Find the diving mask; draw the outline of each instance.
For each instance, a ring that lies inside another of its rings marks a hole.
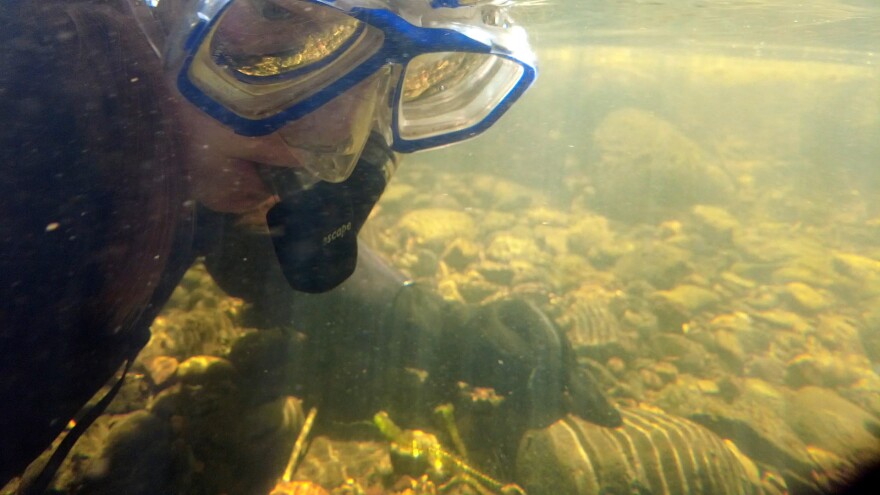
[[[305,116],[384,69],[395,76],[388,101],[379,106],[388,106],[391,146],[395,151],[408,152],[449,144],[471,137],[489,128],[532,83],[536,74],[533,56],[524,29],[511,23],[506,0],[198,0],[166,35],[164,58],[169,67],[177,67],[177,88],[190,102],[242,136],[268,135]]]

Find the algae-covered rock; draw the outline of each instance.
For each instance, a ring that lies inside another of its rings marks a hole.
[[[513,213],[489,210],[483,216],[480,220],[479,225],[481,232],[489,233],[502,230],[508,230],[515,227],[518,223],[519,217]]]
[[[486,280],[482,274],[475,270],[467,270],[469,271],[451,274],[443,281],[454,284],[455,290],[461,297],[462,301],[475,304],[484,300],[499,291],[498,286]]]
[[[721,299],[714,291],[694,285],[684,284],[665,291],[659,291],[655,294],[658,300],[675,307],[682,312],[684,316],[691,316],[704,309],[706,309],[718,304]]]
[[[614,235],[611,229],[607,218],[599,215],[584,214],[573,223],[568,229],[568,236],[567,240],[568,248],[572,253],[583,255],[588,255],[593,251],[613,243],[614,241]]]
[[[696,205],[691,210],[700,227],[702,232],[713,240],[729,242],[733,239],[733,235],[741,228],[740,222],[731,214],[725,209],[716,206],[708,205]]]
[[[675,381],[678,375],[678,368],[674,364],[665,361],[661,361],[656,363],[652,366],[652,370],[662,379],[664,383],[669,383]]]
[[[520,443],[517,459],[518,481],[530,495],[625,493],[658,493],[702,495],[759,494],[760,475],[754,464],[732,446],[703,427],[690,421],[655,410],[630,408],[622,410],[624,425],[619,428],[606,428],[589,423],[573,416],[566,417],[547,428],[528,432]]]
[[[843,362],[833,356],[827,355],[817,356],[805,353],[795,357],[787,363],[786,372],[786,382],[791,386],[797,388],[809,385],[833,387],[849,385],[858,379],[858,374]]]
[[[94,463],[88,477],[80,482],[84,484],[83,493],[106,495],[125,493],[149,495],[178,492],[182,487],[174,483],[182,481],[174,472],[179,468],[172,449],[172,431],[168,423],[147,411],[136,411],[112,426],[100,459]]]
[[[483,202],[482,206],[500,211],[519,211],[525,209],[532,203],[536,196],[534,191],[522,185],[498,176],[480,175],[474,177],[469,186]]]
[[[509,233],[500,233],[493,237],[486,249],[486,253],[487,257],[493,260],[501,262],[509,262],[513,260],[525,260],[533,262],[538,262],[547,257],[532,237],[522,236]]]
[[[347,480],[354,479],[360,485],[365,487],[377,484],[381,478],[391,475],[393,471],[387,443],[378,441],[337,439],[317,435],[311,442],[307,453],[303,459],[301,465],[294,475],[294,479],[313,481],[328,487],[337,487],[345,484]]]
[[[167,356],[157,356],[145,364],[152,383],[157,387],[162,387],[176,374],[179,363],[177,359]]]
[[[199,307],[186,311],[174,309],[155,319],[151,327],[151,338],[147,345],[139,354],[139,359],[146,361],[158,356],[169,356],[181,360],[193,355],[222,355],[228,352],[228,344],[240,335],[241,329],[237,328],[228,310],[229,304],[224,300],[223,304],[209,308]]]
[[[783,384],[786,371],[786,363],[780,359],[774,356],[762,355],[757,355],[750,358],[745,362],[743,372],[745,376],[760,379],[766,382],[778,385]]]
[[[690,264],[691,254],[685,250],[662,242],[646,242],[638,245],[633,249],[620,257],[614,266],[613,271],[622,281],[646,281],[656,288],[665,289],[675,286],[681,278],[690,272]]]
[[[544,206],[539,206],[525,210],[525,218],[532,226],[542,225],[547,226],[562,227],[567,226],[571,222],[570,215],[565,211]]]
[[[177,371],[178,378],[184,383],[191,384],[200,384],[213,381],[231,380],[237,378],[237,372],[230,362],[225,359],[214,356],[195,356],[188,359],[179,365]]]
[[[250,408],[244,412],[237,427],[238,431],[234,441],[229,443],[235,448],[227,449],[232,453],[229,457],[235,460],[236,471],[241,474],[235,484],[248,487],[248,493],[268,493],[267,485],[281,474],[289,458],[293,445],[305,419],[300,401],[292,397],[279,397],[274,400]]]
[[[400,268],[411,276],[417,278],[434,276],[439,266],[439,258],[437,252],[441,247],[439,244],[435,246],[430,246],[432,249],[420,247],[416,247],[398,256],[395,261]]]
[[[467,239],[459,238],[454,240],[449,244],[441,255],[441,261],[445,263],[448,267],[458,270],[463,270],[471,263],[475,261],[479,258],[481,247],[476,243]]]
[[[710,321],[710,328],[714,331],[727,331],[735,333],[751,331],[753,328],[753,322],[751,317],[745,312],[738,311],[730,313],[723,313],[716,316]]]
[[[764,311],[755,311],[749,314],[759,321],[781,329],[792,330],[799,333],[806,331],[810,326],[809,322],[798,314],[792,312],[779,309],[771,309]]]
[[[652,222],[663,218],[671,212],[681,212],[696,204],[722,204],[731,197],[734,189],[732,182],[725,172],[713,164],[707,152],[671,123],[649,112],[633,108],[612,111],[599,125],[594,133],[593,140],[599,156],[594,175],[596,205],[599,210],[614,218],[636,222]]]
[[[815,333],[816,337],[824,347],[836,353],[845,354],[865,355],[866,351],[860,336],[865,330],[864,325],[857,319],[840,314],[823,314],[818,317]]]
[[[379,206],[397,208],[401,207],[404,208],[408,207],[416,193],[417,189],[411,185],[397,181],[392,181],[385,189],[380,199]]]
[[[509,263],[503,263],[487,260],[476,264],[475,269],[488,281],[495,284],[507,286],[511,284],[516,273]]]
[[[847,277],[850,282],[848,289],[852,297],[861,299],[870,297],[872,298],[880,296],[880,262],[871,257],[865,256],[859,254],[839,252],[833,255],[833,267],[839,273]]]
[[[865,315],[865,325],[860,328],[859,336],[866,353],[871,360],[875,363],[880,363],[880,300],[877,303],[872,305]]]
[[[742,341],[737,334],[727,331],[719,331],[714,333],[713,338],[713,345],[709,348],[720,355],[732,369],[741,369],[744,363],[747,358],[747,354],[743,348]]]
[[[562,330],[566,332],[569,340],[577,350],[596,352],[600,348],[613,346],[622,340],[622,328],[613,307],[618,295],[600,286],[591,284],[585,284],[569,293],[557,303],[562,306],[562,314],[555,320]]]
[[[792,282],[785,285],[785,293],[789,300],[800,310],[810,313],[818,312],[828,308],[833,302],[831,296],[816,289],[804,283],[798,282]]]
[[[804,387],[794,393],[789,402],[788,420],[791,427],[805,443],[830,451],[854,464],[859,465],[870,459],[876,459],[880,452],[880,420],[830,390],[817,387]]]
[[[840,272],[855,278],[863,280],[875,280],[880,279],[880,261],[864,256],[858,254],[841,252],[834,254],[833,259],[834,267]]]
[[[835,273],[831,272],[825,267],[818,267],[814,265],[809,265],[810,260],[806,258],[801,258],[772,271],[771,281],[778,284],[784,284],[792,282],[800,282],[815,287],[829,287],[841,277]]]
[[[690,320],[700,312],[715,306],[722,300],[714,291],[701,287],[688,284],[684,284],[665,291],[657,291],[652,298],[657,316],[663,330],[673,332],[678,332],[682,330],[682,325]]]
[[[709,370],[707,364],[710,358],[709,354],[703,346],[683,336],[668,334],[658,334],[651,341],[651,348],[654,355],[659,359],[665,359],[675,364],[677,368],[683,371],[699,375]]]
[[[416,243],[431,246],[441,246],[458,237],[471,238],[475,236],[476,230],[474,221],[469,214],[456,210],[437,208],[429,208],[412,211],[404,215],[399,221],[397,227],[407,237],[413,239]]]

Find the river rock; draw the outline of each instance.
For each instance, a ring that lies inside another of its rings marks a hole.
[[[760,474],[754,464],[734,447],[701,426],[685,419],[666,414],[655,409],[629,408],[621,410],[624,422],[621,428],[604,428],[570,415],[542,430],[530,430],[522,439],[517,457],[518,481],[530,495],[625,493],[655,493],[709,495],[739,494],[759,494]]]
[[[84,486],[80,487],[83,493],[106,495],[123,493],[137,495],[151,495],[159,493],[175,493],[185,487],[175,484],[183,480],[174,474],[181,466],[176,464],[176,460],[172,454],[172,432],[168,423],[147,411],[138,411],[130,414],[112,426],[100,459],[93,464],[87,478],[80,481]]]
[[[866,460],[875,459],[880,455],[880,420],[867,412],[828,389],[809,386],[796,391],[789,400],[790,407],[787,415],[790,426],[805,443],[827,450],[857,466],[863,465]]]
[[[607,218],[599,215],[591,214],[583,214],[580,218],[576,219],[572,225],[568,228],[568,238],[567,240],[568,248],[571,252],[585,256],[596,250],[608,245],[614,242],[614,235],[611,229]]]
[[[880,300],[875,300],[870,306],[864,315],[865,325],[860,328],[859,335],[862,344],[868,357],[876,364],[880,364]]]
[[[500,262],[509,262],[515,260],[524,260],[536,263],[547,257],[542,250],[530,236],[521,236],[509,233],[499,233],[493,237],[486,249],[486,256],[490,259]]]
[[[676,367],[682,371],[699,375],[703,374],[708,370],[707,365],[710,355],[702,345],[683,336],[670,334],[658,334],[651,340],[651,347],[652,351],[658,359],[666,359],[675,364]]]
[[[748,377],[758,378],[767,382],[777,385],[783,384],[786,373],[786,363],[774,356],[760,355],[756,355],[748,359],[744,364],[743,374]]]
[[[237,378],[237,372],[230,362],[226,359],[214,356],[194,356],[181,363],[177,370],[178,376],[182,382],[190,384],[199,384],[210,381],[216,380],[233,379]]]
[[[429,246],[443,247],[447,243],[458,237],[473,238],[476,234],[476,229],[474,221],[470,215],[462,211],[438,208],[427,208],[408,212],[399,221],[397,227],[406,238],[413,239],[416,243]]]
[[[646,281],[656,288],[665,289],[671,288],[690,272],[690,252],[663,242],[649,241],[643,243],[639,243],[635,248],[624,254],[618,259],[613,268],[613,272],[623,281]]]
[[[721,299],[714,291],[694,285],[684,284],[665,291],[657,291],[652,298],[659,321],[666,331],[675,332],[680,332],[683,324],[705,309],[709,309],[717,305]]]
[[[616,294],[600,286],[589,284],[585,284],[577,289],[567,294],[560,303],[562,307],[562,314],[556,320],[562,330],[565,331],[572,345],[578,350],[597,352],[600,348],[612,346],[620,341],[622,336],[622,331],[620,323],[612,307],[615,300]],[[606,357],[599,354],[600,359]]]
[[[847,354],[865,355],[866,351],[862,341],[861,336],[864,332],[863,324],[858,319],[839,314],[824,314],[819,316],[815,331],[816,338],[820,341],[825,348],[836,353]]]
[[[739,221],[731,214],[727,210],[717,206],[707,205],[696,205],[691,209],[691,213],[697,221],[700,227],[700,232],[705,236],[715,241],[725,243],[730,243],[733,239],[733,237],[741,227]]]
[[[345,484],[348,479],[354,479],[362,486],[376,485],[376,480],[392,475],[393,471],[387,443],[377,441],[332,439],[326,436],[317,436],[312,441],[300,467],[294,475],[294,479],[315,482],[327,487],[337,487]]]
[[[441,261],[445,263],[448,267],[457,270],[464,270],[469,264],[478,260],[481,250],[481,246],[469,239],[459,238],[454,240],[449,244],[441,255]]]
[[[654,222],[677,212],[682,212],[696,204],[722,204],[730,198],[734,189],[732,182],[725,172],[713,164],[707,153],[673,124],[649,112],[632,107],[611,112],[594,131],[593,139],[599,158],[593,173],[597,209],[612,217],[631,222]]]
[[[830,295],[819,291],[804,283],[798,282],[792,282],[785,285],[785,293],[790,302],[798,309],[810,313],[815,313],[824,310],[831,306],[833,302]]]
[[[157,356],[145,364],[148,373],[152,382],[155,386],[160,388],[167,384],[172,377],[176,374],[179,363],[177,359],[167,356]]]
[[[411,204],[412,198],[415,194],[417,190],[411,185],[397,181],[392,181],[382,194],[379,204],[383,207],[397,208],[403,206],[405,207]]]

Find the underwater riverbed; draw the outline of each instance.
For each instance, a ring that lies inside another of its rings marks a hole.
[[[175,493],[271,493],[300,437],[310,444],[289,475],[288,493],[461,493],[598,494],[832,493],[880,456],[880,72],[872,54],[839,42],[807,47],[786,43],[731,42],[736,24],[711,44],[687,42],[707,34],[679,37],[675,43],[621,43],[632,33],[597,29],[591,43],[574,46],[564,32],[538,31],[542,79],[503,122],[467,145],[406,157],[363,231],[362,239],[404,274],[448,300],[479,307],[504,298],[523,298],[541,309],[570,339],[580,364],[623,413],[624,427],[606,428],[572,417],[527,433],[512,458],[498,460],[471,416],[491,407],[492,398],[479,397],[473,410],[458,410],[453,423],[427,420],[417,430],[437,435],[442,446],[428,452],[446,463],[443,475],[415,469],[403,437],[383,434],[377,423],[367,421],[301,436],[308,412],[286,381],[290,364],[281,349],[297,338],[296,328],[258,328],[248,307],[220,292],[200,264],[191,269],[152,328],[153,335],[111,407],[81,438],[54,485],[62,493],[152,493],[150,480],[166,479]],[[816,33],[846,34],[840,26],[860,26],[871,7],[836,2],[818,17],[843,21],[814,23]]]

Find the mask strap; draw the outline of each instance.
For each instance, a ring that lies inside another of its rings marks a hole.
[[[158,4],[158,0],[125,0],[130,12],[134,18],[140,30],[144,35],[156,56],[161,60],[164,58],[163,48],[164,46],[164,36],[159,21],[153,16],[153,10]]]
[[[84,411],[72,429],[67,433],[37,476],[22,486],[17,490],[16,495],[41,495],[47,492],[48,487],[63,462],[79,438],[105,410],[115,397],[123,385],[125,378],[136,356],[136,352],[127,358],[121,374],[110,390],[92,407]]]

